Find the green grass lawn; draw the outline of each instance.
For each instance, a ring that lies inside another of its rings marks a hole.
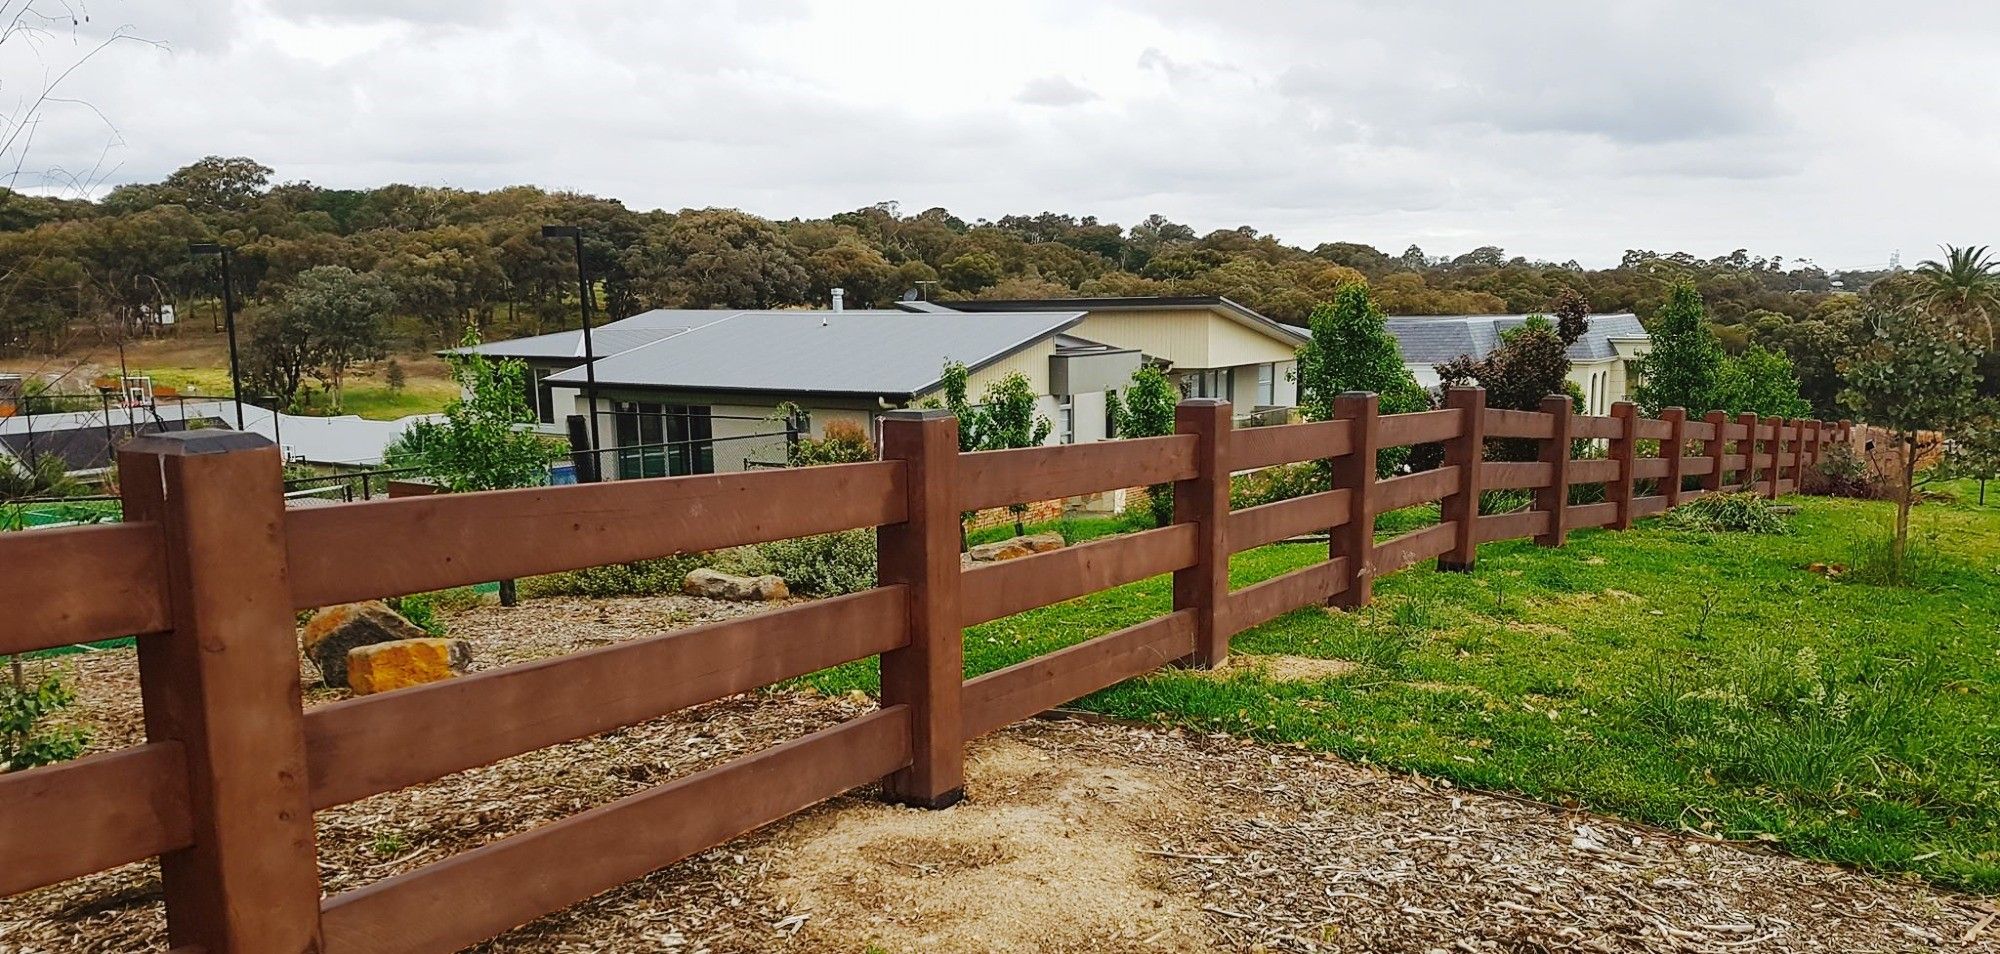
[[[1516,540],[1483,546],[1476,573],[1440,575],[1423,565],[1377,580],[1375,604],[1352,614],[1303,609],[1237,636],[1233,650],[1350,660],[1363,666],[1347,676],[1315,682],[1276,683],[1251,670],[1224,678],[1173,669],[1127,682],[1082,701],[1084,707],[1122,717],[1306,746],[1483,789],[1504,790],[1726,838],[1773,842],[1795,853],[1986,892],[2000,889],[2000,508],[1941,502],[1919,508],[1916,582],[1903,588],[1880,585],[1879,541],[1886,537],[1890,508],[1882,503],[1799,498],[1790,536],[1710,535],[1669,530],[1650,520],[1630,532],[1580,531],[1559,551]],[[1163,613],[1170,606],[1170,581],[1160,577],[967,630],[967,675],[984,672]],[[1280,544],[1237,555],[1230,574],[1238,587],[1320,559],[1324,545]],[[823,690],[877,689],[871,660],[808,677]],[[1805,570],[1810,563],[1850,563],[1850,573],[1834,580]]]
[[[343,396],[343,413],[378,420],[393,420],[412,415],[436,413],[442,411],[446,404],[460,394],[454,385],[438,383],[413,383],[400,390],[392,390],[384,386],[348,387]]]
[[[460,393],[456,385],[448,381],[429,379],[413,379],[402,389],[392,389],[372,378],[354,380],[344,389],[342,413],[378,420],[392,420],[411,415],[436,413]],[[150,368],[134,370],[152,377],[156,385],[172,387],[190,397],[224,397],[232,392],[226,368]],[[332,413],[324,404],[325,395],[315,391],[309,396],[314,403],[306,412],[316,414]]]

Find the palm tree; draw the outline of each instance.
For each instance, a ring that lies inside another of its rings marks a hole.
[[[1945,261],[1925,260],[1915,269],[1920,283],[1919,299],[1926,305],[1983,329],[1988,345],[1995,342],[1995,314],[2000,311],[2000,262],[1991,255],[1987,246],[1967,247],[1944,245]]]

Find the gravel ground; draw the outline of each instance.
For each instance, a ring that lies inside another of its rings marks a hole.
[[[1992,903],[1681,833],[1645,828],[1522,800],[1469,793],[1300,750],[1079,719],[1016,725],[972,746],[966,803],[939,813],[885,806],[864,789],[531,924],[476,949],[494,952],[674,951],[713,952],[1453,951],[2000,951]],[[868,700],[773,692],[743,696],[319,813],[320,858],[328,892],[344,891],[865,712]],[[0,902],[0,954],[163,950],[157,865],[145,862]],[[452,618],[453,634],[473,638],[487,664],[547,656],[755,609],[681,597],[534,601],[512,611],[483,606]],[[129,651],[68,657],[101,748],[128,744],[138,736],[135,672]],[[309,705],[339,697],[316,689]]]

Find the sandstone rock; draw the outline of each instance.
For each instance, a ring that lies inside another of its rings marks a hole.
[[[706,568],[698,568],[688,574],[683,583],[683,592],[693,596],[736,601],[766,601],[787,599],[790,595],[786,582],[780,577],[771,575],[751,577],[737,576]]]
[[[356,695],[371,694],[448,679],[465,673],[471,662],[470,645],[463,640],[432,637],[420,637],[357,646],[349,652],[346,661],[348,685]]]
[[[1060,533],[1051,533],[1032,534],[970,547],[969,556],[974,561],[985,562],[1015,559],[1062,548],[1066,545]]]
[[[392,641],[427,637],[428,633],[396,613],[379,600],[326,607],[316,612],[306,625],[301,637],[304,653],[318,667],[327,688],[348,688],[347,663],[349,652],[356,647]]]

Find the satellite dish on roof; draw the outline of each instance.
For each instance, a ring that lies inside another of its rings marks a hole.
[[[919,289],[912,287],[904,292],[898,300],[904,302],[912,302],[919,300]]]

